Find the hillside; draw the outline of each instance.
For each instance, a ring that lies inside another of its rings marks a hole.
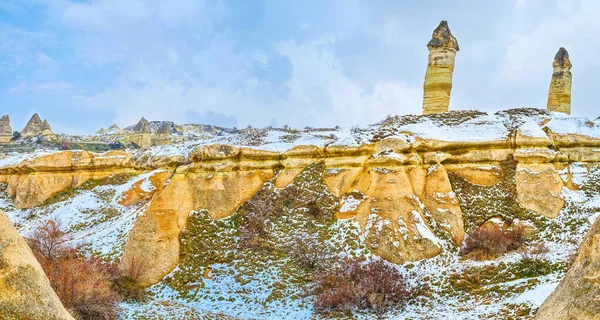
[[[381,317],[393,319],[533,319],[538,308],[563,279],[587,231],[600,213],[600,121],[535,109],[513,109],[490,114],[478,111],[453,111],[439,114],[390,117],[371,126],[348,128],[250,128],[239,130],[196,126],[149,122],[145,134],[158,135],[161,128],[178,129],[186,139],[156,146],[99,152],[48,149],[38,143],[28,145],[33,151],[11,153],[0,158],[1,208],[21,235],[28,237],[36,226],[50,219],[60,221],[74,243],[82,244],[87,255],[118,264],[122,270],[135,261],[144,267],[137,281],[151,293],[144,301],[125,301],[120,304],[121,319],[232,319],[372,318],[370,311],[354,310],[349,314],[316,313],[314,283],[318,269],[333,270],[346,259],[384,260],[402,274],[411,293],[406,305],[388,310]],[[466,240],[483,226],[506,231],[525,229],[524,243],[516,250],[508,250],[487,259],[475,259],[465,252]],[[312,257],[310,265],[298,257],[298,248],[309,248],[301,254]],[[543,245],[544,249],[535,260],[528,255]],[[118,132],[136,131],[134,125]],[[94,136],[106,140],[106,132]]]

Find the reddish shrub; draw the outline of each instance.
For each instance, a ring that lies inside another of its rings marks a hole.
[[[314,309],[318,312],[330,312],[335,311],[348,312],[358,309],[369,309],[380,315],[392,307],[403,307],[411,296],[403,277],[397,269],[382,260],[378,259],[367,262],[356,260],[346,260],[332,270],[323,270],[316,275],[314,282],[315,298]]]
[[[142,301],[147,297],[148,293],[144,288],[138,285],[138,281],[142,275],[146,273],[148,269],[148,265],[145,260],[140,259],[136,257],[132,257],[122,262],[123,266],[119,276],[115,281],[115,287],[123,299],[126,300]]]
[[[525,242],[525,228],[521,226],[517,226],[505,229],[493,226],[488,226],[484,227],[481,227],[472,232],[465,240],[464,246],[462,250],[470,259],[481,260],[492,259],[506,252],[518,249]]]
[[[70,141],[65,139],[62,139],[60,143],[60,150],[70,150],[72,149],[72,145]]]
[[[68,238],[60,228],[60,224],[54,221],[49,221],[35,229],[32,238],[27,239],[32,250],[50,281],[52,287],[65,307],[78,319],[114,319],[117,315],[117,304],[121,299],[113,289],[114,268],[98,260],[80,255],[77,250],[66,245]]]

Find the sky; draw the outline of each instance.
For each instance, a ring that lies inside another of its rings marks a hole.
[[[35,111],[49,121],[56,133],[91,133],[115,123],[122,127],[136,123],[142,116],[149,120],[169,120],[178,123],[201,123],[232,127],[283,125],[301,127],[365,125],[379,121],[388,115],[421,114],[423,82],[427,61],[427,43],[440,20],[447,20],[460,46],[456,59],[450,109],[494,112],[503,109],[525,107],[545,108],[554,55],[561,45],[568,50],[573,64],[572,115],[594,118],[600,116],[597,106],[600,40],[600,0],[403,1],[391,0],[266,0],[236,1],[199,0],[100,0],[78,1],[56,0],[0,0],[0,114],[9,114],[13,130],[20,130]]]

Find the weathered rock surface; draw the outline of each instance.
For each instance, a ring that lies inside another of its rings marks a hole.
[[[555,56],[553,63],[553,73],[549,88],[548,99],[547,106],[548,110],[570,114],[571,110],[571,98],[572,76],[571,71],[572,65],[567,51],[565,48],[561,47]]]
[[[0,169],[0,182],[7,183],[7,192],[14,197],[16,208],[27,208],[41,204],[54,194],[70,187],[77,187],[91,179],[102,179],[117,173],[129,172],[134,173],[133,164],[133,157],[129,153],[121,151],[112,151],[101,154],[96,154],[85,151],[62,151],[25,160],[17,164],[6,166]]]
[[[12,129],[10,125],[10,119],[8,115],[4,115],[0,120],[0,143],[9,143],[12,138]]]
[[[51,286],[49,281],[38,262],[24,240],[10,222],[8,218],[4,213],[0,211],[0,319],[60,320],[65,319],[73,319],[65,309]]]
[[[600,319],[600,219],[597,219],[585,238],[580,248],[575,261],[559,285],[549,297],[543,302],[536,315],[536,319],[543,320],[549,319],[556,320],[585,320]]]
[[[25,138],[29,138],[38,136],[42,136],[48,139],[53,140],[57,138],[52,131],[50,126],[46,119],[42,121],[38,114],[36,112],[26,125],[21,132],[21,137]]]
[[[448,111],[449,104],[452,85],[452,79],[456,53],[459,49],[458,43],[456,39],[451,33],[446,21],[441,21],[439,25],[434,31],[431,39],[427,46],[429,51],[428,63],[424,85],[423,114],[430,114]]]
[[[520,204],[527,209],[534,211],[549,218],[555,218],[564,206],[564,200],[561,194],[564,184],[559,174],[551,164],[542,163],[538,164],[526,164],[518,163],[515,175],[517,195]]]

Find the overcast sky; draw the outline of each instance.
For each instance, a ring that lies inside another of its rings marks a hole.
[[[244,127],[288,124],[294,127],[367,124],[381,120],[384,116],[421,112],[422,87],[427,61],[427,43],[440,20],[447,20],[460,45],[454,73],[451,109],[477,109],[488,111],[520,107],[545,108],[553,56],[561,45],[567,48],[573,64],[572,114],[597,118],[600,65],[600,0],[399,1],[356,0],[248,1],[176,0],[102,0],[80,1],[52,0],[1,0],[0,7],[0,114],[11,115],[13,129],[20,130],[34,111],[48,119],[56,132],[88,133],[115,123],[121,126],[133,124],[142,116],[150,120],[167,120]]]

